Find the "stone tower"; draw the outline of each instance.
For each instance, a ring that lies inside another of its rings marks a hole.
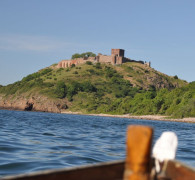
[[[122,49],[112,49],[111,52],[111,54],[117,56],[124,57],[124,52],[126,52]]]

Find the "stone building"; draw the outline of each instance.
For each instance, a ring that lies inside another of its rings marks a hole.
[[[58,63],[57,67],[60,68],[66,68],[71,67],[72,64],[78,65],[79,64],[83,64],[87,62],[85,61],[89,61],[94,62],[96,59],[96,57],[86,57],[84,58],[77,58],[69,60],[63,60]]]
[[[87,62],[85,61],[91,61],[93,63],[97,63],[97,62],[101,63],[105,63],[115,65],[120,65],[127,62],[135,62],[148,65],[149,67],[150,65],[150,63],[144,63],[144,61],[138,61],[127,58],[124,56],[125,52],[125,50],[121,49],[113,49],[111,50],[111,54],[110,56],[106,55],[103,55],[99,53],[96,57],[90,57],[78,58],[70,60],[63,60],[58,63],[57,67],[60,68],[64,68],[71,67],[72,64],[78,65],[79,64],[83,64]]]

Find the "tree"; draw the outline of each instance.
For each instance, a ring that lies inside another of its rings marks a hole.
[[[82,56],[78,53],[74,53],[76,54],[73,54],[71,59],[81,58],[80,57]]]
[[[94,57],[97,55],[92,52],[84,52],[86,53],[81,53],[83,54],[76,53],[72,55],[72,59],[79,58],[90,57]]]
[[[81,57],[95,57],[97,55],[91,52],[85,52],[87,53],[83,53],[82,52]]]
[[[72,97],[76,94],[79,93],[77,92],[81,90],[80,83],[79,83],[75,81],[72,82],[72,83],[68,85],[67,90],[67,97],[69,101],[72,101]]]
[[[56,86],[55,92],[56,96],[56,97],[61,99],[65,97],[66,97],[67,91],[67,89],[65,83],[63,81],[59,81]]]

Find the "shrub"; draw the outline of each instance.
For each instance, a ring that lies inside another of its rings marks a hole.
[[[67,92],[67,88],[64,82],[63,81],[59,81],[56,86],[55,90],[54,94],[55,92],[56,97],[61,99],[65,97],[66,97]]]
[[[69,101],[72,101],[72,97],[76,94],[79,93],[77,92],[81,90],[80,83],[79,83],[75,81],[72,82],[72,83],[67,86],[67,97]]]
[[[22,79],[22,81],[27,82],[29,81],[37,78],[40,77],[40,73],[36,72],[38,73],[34,73],[27,76]]]
[[[33,81],[37,84],[35,85],[42,86],[43,84],[43,80],[40,78],[38,78]]]
[[[42,69],[44,70],[40,71],[40,75],[44,75],[52,71],[52,69],[50,68],[45,68],[47,69]]]
[[[99,62],[97,63],[93,66],[97,69],[101,69],[102,68],[100,63]]]
[[[86,61],[87,66],[88,65],[92,65],[92,62],[90,61]]]
[[[43,84],[45,85],[43,86],[48,87],[53,87],[55,85],[52,83],[48,82]]]
[[[72,68],[76,66],[75,64],[71,64],[71,68]]]
[[[60,68],[56,71],[59,72],[60,72],[64,69],[62,68]]]
[[[106,77],[109,78],[113,77],[114,75],[117,76],[116,74],[117,74],[116,70],[112,69],[114,68],[108,67],[106,65],[105,69],[106,73]]]
[[[92,85],[90,81],[86,81],[82,83],[81,86],[82,91],[87,92],[96,92],[96,90],[95,86]]]
[[[176,75],[175,74],[174,79],[178,79],[178,76]]]
[[[87,69],[86,71],[90,72],[90,74],[95,74],[95,73],[94,69]]]

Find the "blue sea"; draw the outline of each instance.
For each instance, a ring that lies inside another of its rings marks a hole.
[[[92,164],[109,161],[125,159],[125,152],[126,130],[128,126],[133,124],[146,125],[154,127],[154,141],[165,131],[173,131],[178,135],[179,144],[176,158],[181,161],[191,166],[195,167],[195,124],[178,122],[167,122],[147,120],[136,120],[124,118],[101,117],[97,116],[58,114],[53,113],[31,112],[0,110],[0,177],[3,176],[24,173],[28,173],[43,170],[77,166],[87,164]]]

